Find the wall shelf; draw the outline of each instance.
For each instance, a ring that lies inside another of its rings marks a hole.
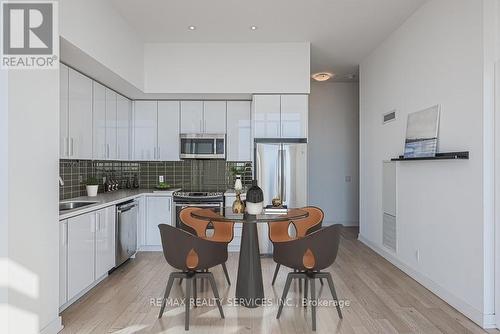
[[[448,152],[438,153],[433,157],[424,157],[408,158],[404,158],[404,156],[400,156],[397,158],[392,158],[391,161],[410,161],[431,160],[468,160],[469,158],[469,151],[463,151],[461,152]]]

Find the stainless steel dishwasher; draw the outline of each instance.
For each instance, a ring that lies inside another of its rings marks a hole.
[[[124,203],[117,206],[116,222],[116,257],[115,266],[118,267],[136,253],[137,247],[137,233],[138,211],[138,203],[135,201],[130,201],[125,203]]]

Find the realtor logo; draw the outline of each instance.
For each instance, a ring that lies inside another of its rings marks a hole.
[[[57,14],[57,3],[50,1],[5,1],[1,3],[2,11],[2,56],[1,67],[6,69],[58,68],[58,55],[54,52],[58,50],[58,38],[56,22]]]

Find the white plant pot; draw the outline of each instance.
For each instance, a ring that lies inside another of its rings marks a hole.
[[[256,203],[248,202],[247,200],[246,205],[246,210],[248,214],[253,215],[257,215],[262,213],[263,207],[263,202]]]
[[[87,185],[86,188],[87,192],[87,196],[89,197],[93,197],[97,196],[98,190],[98,185]]]

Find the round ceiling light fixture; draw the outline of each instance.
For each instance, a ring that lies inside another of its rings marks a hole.
[[[187,28],[192,31],[195,30],[196,30],[196,26],[192,25]]]
[[[329,72],[319,72],[312,75],[312,79],[313,79],[320,82],[326,81],[334,77],[334,74]]]
[[[258,27],[254,25],[253,25],[249,28],[253,31],[254,31],[258,29]]]

